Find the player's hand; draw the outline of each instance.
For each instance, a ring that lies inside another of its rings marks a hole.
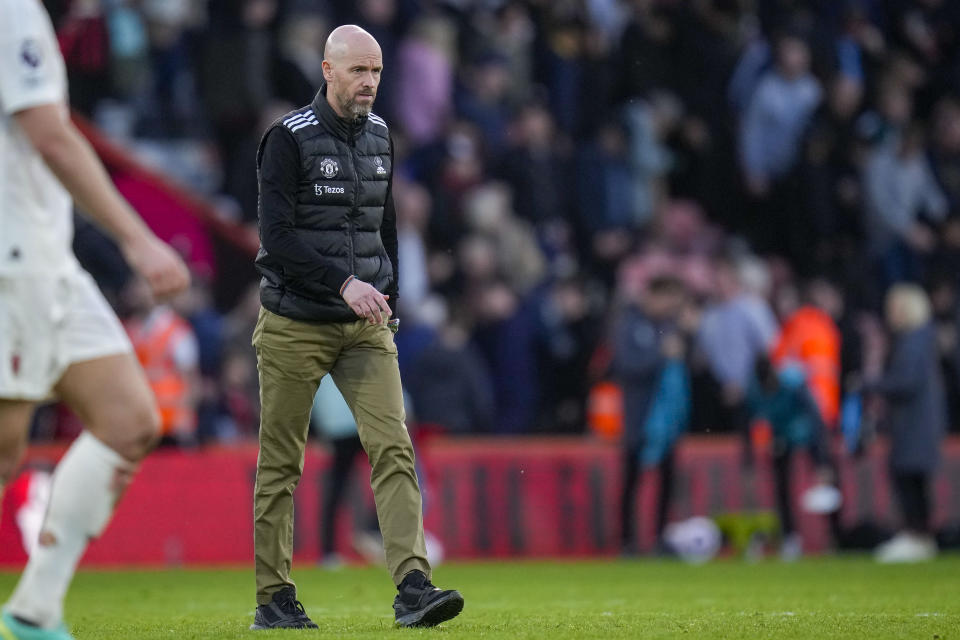
[[[180,256],[171,247],[154,236],[146,236],[122,246],[122,251],[129,265],[148,282],[156,298],[167,298],[187,288],[190,282],[189,270]]]
[[[365,318],[372,324],[379,324],[390,318],[391,312],[387,302],[388,296],[381,293],[371,285],[354,277],[343,290],[342,297],[358,317]]]

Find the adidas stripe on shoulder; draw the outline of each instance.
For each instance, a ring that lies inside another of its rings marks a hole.
[[[368,116],[368,121],[383,127],[383,128],[388,129],[386,122],[379,116],[371,112]]]
[[[283,125],[287,127],[292,133],[302,128],[319,124],[311,108],[307,110],[301,113],[294,115],[283,120]]]

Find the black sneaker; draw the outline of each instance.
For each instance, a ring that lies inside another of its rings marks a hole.
[[[464,606],[464,597],[457,590],[441,590],[433,585],[421,571],[412,571],[406,575],[398,588],[398,592],[393,605],[396,623],[403,627],[431,627],[453,618],[461,612]]]
[[[306,614],[303,606],[296,598],[296,590],[292,587],[286,587],[273,594],[271,603],[264,605],[259,605],[256,610],[254,624],[250,626],[250,630],[259,630],[283,628],[304,629],[317,629],[318,627]]]

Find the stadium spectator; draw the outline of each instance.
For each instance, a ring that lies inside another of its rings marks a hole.
[[[586,400],[588,392],[588,372],[589,360],[600,338],[601,325],[596,302],[589,294],[589,284],[575,277],[564,277],[552,283],[541,300],[539,314],[538,367],[541,385],[538,429],[542,431],[564,433],[578,433],[583,431],[586,423]]]
[[[315,396],[311,416],[311,423],[331,449],[332,461],[325,485],[324,496],[320,516],[321,541],[320,546],[321,563],[328,568],[336,568],[344,562],[337,552],[336,537],[339,507],[349,486],[350,476],[358,459],[364,452],[353,414],[330,375],[322,379]]]
[[[581,243],[580,252],[588,255],[592,248],[589,240],[596,232],[627,229],[633,227],[631,177],[627,154],[626,136],[623,127],[614,122],[605,122],[598,129],[593,139],[588,141],[575,160],[578,183],[578,207],[580,214],[578,226],[588,231],[589,235]]]
[[[906,562],[926,560],[936,555],[936,544],[931,532],[931,479],[940,459],[940,445],[946,429],[947,410],[942,377],[938,364],[936,339],[928,296],[918,285],[898,284],[891,289],[886,298],[885,316],[888,326],[895,335],[888,363],[881,373],[882,364],[875,360],[865,367],[864,391],[884,398],[887,410],[886,424],[891,440],[889,464],[893,487],[902,511],[904,528],[895,537],[877,549],[876,556],[880,562]]]
[[[511,192],[501,183],[489,183],[470,192],[464,202],[464,219],[471,238],[482,238],[488,241],[493,252],[495,272],[496,276],[504,280],[515,293],[524,297],[540,285],[546,273],[546,261],[532,226],[528,221],[520,219],[513,213]]]
[[[672,95],[658,93],[647,100],[633,102],[627,105],[624,110],[628,144],[627,154],[631,171],[633,194],[631,226],[641,228],[650,223],[657,207],[664,198],[665,176],[672,162],[666,143],[666,139],[681,117],[680,106]]]
[[[559,151],[557,132],[550,112],[539,104],[528,104],[523,107],[512,123],[509,143],[495,172],[512,189],[515,212],[520,218],[532,224],[542,226],[549,222],[569,220],[568,208],[573,199],[572,183],[567,160]]]
[[[778,329],[776,320],[765,300],[746,292],[740,268],[735,258],[722,256],[714,261],[714,298],[705,308],[697,333],[697,345],[705,360],[720,399],[719,413],[714,416],[718,423],[717,427],[738,431],[747,436],[748,423],[745,395],[754,374],[753,367],[758,357],[767,353],[776,339]],[[744,452],[749,458],[749,446]]]
[[[685,345],[677,324],[684,297],[683,284],[674,278],[665,276],[655,277],[645,284],[637,279],[637,271],[627,269],[621,284],[624,305],[615,321],[612,340],[613,358],[611,366],[614,377],[621,385],[624,405],[623,464],[623,481],[620,503],[622,553],[632,555],[637,552],[636,529],[636,498],[641,469],[654,466],[659,472],[660,486],[656,510],[655,530],[658,550],[663,549],[663,536],[674,483],[674,449],[680,434],[685,430],[690,410],[689,384],[684,363]]]
[[[223,184],[229,193],[239,194],[251,180],[251,172],[256,168],[250,163],[256,152],[249,144],[250,133],[257,125],[275,90],[271,83],[272,33],[278,9],[276,0],[243,0],[238,10],[224,11],[200,43],[197,84],[202,98],[204,112],[213,125],[213,132],[223,169]],[[288,67],[284,77],[289,78],[291,74]]]
[[[484,21],[478,20],[478,32],[476,47],[487,47],[498,54],[506,63],[509,75],[508,92],[512,101],[516,102],[524,99],[529,95],[530,87],[534,80],[532,76],[535,65],[535,55],[534,46],[537,35],[536,26],[531,17],[531,9],[526,3],[514,1],[504,2],[489,20]]]
[[[271,76],[273,84],[272,96],[291,105],[308,104],[315,94],[315,89],[322,81],[322,45],[327,35],[328,27],[321,14],[311,11],[287,13],[280,28],[279,51]]]
[[[495,53],[488,52],[482,54],[465,67],[462,82],[456,94],[456,110],[459,116],[474,124],[480,131],[486,152],[492,156],[499,154],[505,147],[511,107],[509,89],[509,69],[506,60]]]
[[[410,29],[413,18],[410,14],[411,6],[401,0],[360,0],[356,2],[334,2],[334,8],[341,17],[340,23],[361,24],[379,43],[386,59],[399,60],[398,52],[401,36]],[[392,74],[386,74],[382,79],[378,92],[380,99],[379,109],[387,121],[398,118],[396,110],[399,101],[395,96],[399,80]],[[330,14],[323,8],[313,7],[313,13]],[[325,0],[299,0],[316,5],[319,1],[325,4]]]
[[[426,235],[431,213],[432,200],[429,191],[419,184],[405,181],[397,180],[393,187],[397,202],[398,252],[400,263],[400,310],[406,316],[415,316],[430,294],[430,283],[426,239]]]
[[[213,288],[209,278],[195,273],[189,289],[170,301],[170,306],[178,315],[189,323],[194,334],[197,345],[197,362],[199,373],[205,377],[215,377],[223,357],[224,316],[218,311],[213,303]]]
[[[424,149],[418,159],[422,162],[420,179],[430,187],[434,194],[434,210],[436,214],[430,219],[430,238],[435,247],[444,251],[452,249],[460,242],[465,232],[463,213],[464,200],[474,189],[484,183],[486,167],[483,155],[483,138],[477,127],[464,120],[458,120],[450,126],[443,140]]]
[[[799,192],[793,173],[801,154],[803,136],[822,98],[821,84],[810,70],[810,51],[805,41],[795,35],[783,35],[776,44],[776,66],[761,77],[749,101],[740,125],[740,155],[747,192],[754,201],[755,217],[752,222],[756,240],[762,249],[773,249],[797,260],[802,258],[805,249],[794,233],[782,233],[783,229],[794,230],[802,217],[797,207]]]
[[[898,3],[892,7],[891,14],[893,27],[892,36],[900,44],[905,46],[918,62],[934,69],[939,69],[956,61],[950,57],[956,54],[960,39],[957,35],[960,24],[960,10],[955,3],[943,0],[917,0],[917,1]],[[948,77],[938,81],[944,82]]]
[[[224,353],[218,377],[214,382],[212,402],[204,406],[205,417],[198,430],[198,440],[202,443],[214,442],[227,443],[237,443],[256,438],[260,410],[256,366],[251,361],[248,348],[241,351],[228,350]]]
[[[196,442],[204,443],[216,438],[221,432],[226,441],[237,436],[216,429],[215,422],[223,391],[220,387],[219,380],[226,367],[223,339],[224,335],[224,317],[213,305],[213,289],[209,278],[195,274],[192,280],[190,289],[171,301],[172,308],[178,315],[189,323],[194,333],[197,346],[198,383],[200,387],[196,390],[197,408]]]
[[[895,144],[914,118],[914,101],[907,81],[893,76],[891,63],[887,77],[880,82],[875,101],[871,108],[858,118],[857,127],[859,135],[873,145],[886,145]]]
[[[87,116],[91,116],[98,101],[109,95],[109,46],[108,27],[100,0],[74,0],[69,7],[69,11],[61,22],[57,31],[57,35],[67,68],[71,105]]]
[[[863,178],[869,247],[874,258],[879,261],[880,273],[887,285],[903,280],[918,281],[925,276],[926,259],[935,247],[935,236],[929,225],[944,220],[948,211],[948,203],[935,178],[926,155],[923,128],[913,124],[905,130],[896,144],[876,146],[865,162]]]
[[[933,321],[936,331],[939,363],[943,375],[948,411],[948,427],[951,428],[960,421],[960,350],[960,293],[953,273],[941,274],[931,281],[929,288]]]
[[[747,404],[753,417],[766,420],[772,429],[774,484],[781,535],[781,558],[787,561],[797,560],[802,554],[802,540],[798,532],[792,501],[793,495],[792,468],[797,452],[807,450],[815,466],[821,483],[832,483],[832,474],[828,460],[827,441],[820,408],[809,391],[807,374],[801,365],[788,362],[777,368],[764,354],[756,362],[754,379],[747,393]]]
[[[806,285],[803,304],[784,319],[780,334],[771,353],[772,364],[779,370],[792,364],[801,367],[805,384],[820,413],[820,418],[824,425],[834,427],[838,418],[840,399],[840,334],[834,319],[839,316],[843,306],[839,294],[829,282],[822,280],[813,280]]]
[[[142,100],[146,93],[150,75],[149,43],[145,19],[134,0],[116,0],[105,3],[111,58],[109,62],[111,77],[111,86],[116,96],[123,100],[135,102]]]
[[[775,188],[774,182],[785,177],[793,168],[798,158],[803,134],[822,98],[822,90],[819,82],[810,70],[810,51],[806,42],[795,35],[783,35],[776,44],[776,62],[775,67],[761,77],[746,108],[741,127],[741,149],[743,168],[749,190],[754,196],[762,197]]]
[[[431,143],[441,135],[453,108],[452,101],[455,66],[454,29],[447,19],[439,16],[426,16],[411,26],[410,34],[399,45],[397,55],[398,75],[395,111],[411,144],[419,146]]]
[[[452,320],[438,328],[434,340],[422,350],[412,365],[409,389],[420,424],[437,427],[444,432],[454,434],[488,433],[494,430],[496,424],[493,388],[487,368],[477,352],[469,343],[469,333],[460,320]]]
[[[192,58],[189,40],[191,30],[203,24],[203,6],[183,0],[148,0],[141,3],[150,42],[151,84],[140,124],[141,131],[158,136],[179,136],[189,133],[198,116],[198,98],[196,92],[196,60]],[[231,64],[226,68],[237,68]]]
[[[948,200],[950,211],[960,211],[960,101],[953,98],[943,98],[935,105],[934,112],[931,158],[932,167],[939,184]]]
[[[160,415],[161,443],[187,445],[196,443],[197,405],[201,394],[200,353],[196,335],[191,325],[170,306],[157,303],[147,282],[141,278],[132,278],[124,291],[122,305],[125,310],[124,325],[156,400]]]
[[[647,95],[651,90],[670,87],[677,78],[676,67],[676,59],[671,50],[677,39],[677,29],[666,5],[652,2],[633,2],[630,11],[630,19],[623,32],[620,45],[619,70],[620,87],[618,93],[624,98],[635,98]]]
[[[827,98],[811,124],[799,170],[804,187],[803,203],[811,222],[808,236],[815,249],[813,260],[796,265],[804,273],[814,272],[818,267],[831,269],[840,258],[841,242],[846,244],[862,242],[864,227],[862,217],[862,194],[858,156],[864,146],[857,133],[857,119],[862,109],[865,89],[862,79],[841,74],[834,77],[828,88]],[[791,233],[798,229],[793,225]]]
[[[471,340],[491,373],[497,410],[497,420],[494,428],[496,433],[513,434],[529,432],[535,424],[540,390],[540,377],[537,368],[537,319],[535,301],[522,299],[505,281],[494,279],[479,283],[470,293],[471,310],[476,322]]]

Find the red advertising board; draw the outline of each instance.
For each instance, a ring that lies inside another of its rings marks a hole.
[[[424,476],[426,526],[443,544],[447,558],[524,557],[556,557],[612,554],[618,551],[618,501],[621,478],[621,456],[616,446],[585,439],[536,439],[532,438],[457,440],[434,438],[419,449]],[[107,532],[90,546],[84,564],[106,566],[248,563],[252,558],[252,497],[256,458],[255,445],[236,448],[213,448],[194,451],[160,450],[148,458],[120,506]],[[737,441],[723,438],[687,438],[679,452],[676,498],[671,518],[772,509],[773,494],[768,467],[761,458],[753,482],[743,482]],[[879,450],[858,461],[847,461],[842,476],[845,521],[852,522],[868,517],[891,522],[898,518],[887,488],[883,451]],[[316,562],[319,548],[319,506],[327,471],[327,452],[319,445],[308,448],[305,473],[296,494],[296,551],[298,562]],[[8,487],[0,525],[0,565],[17,566],[26,558],[18,520],[29,514],[23,509],[29,490],[27,474]],[[337,533],[337,547],[350,558],[352,526],[370,518],[372,506],[367,468],[358,463]],[[936,483],[936,522],[960,521],[960,440],[947,444],[946,461]],[[639,493],[640,549],[649,548],[653,541],[651,517],[658,479],[649,471]],[[828,540],[824,519],[805,515],[799,522],[809,548],[822,548]],[[25,470],[49,469],[63,451],[62,447],[32,449]],[[798,488],[808,487],[809,469],[802,463],[796,469]]]

